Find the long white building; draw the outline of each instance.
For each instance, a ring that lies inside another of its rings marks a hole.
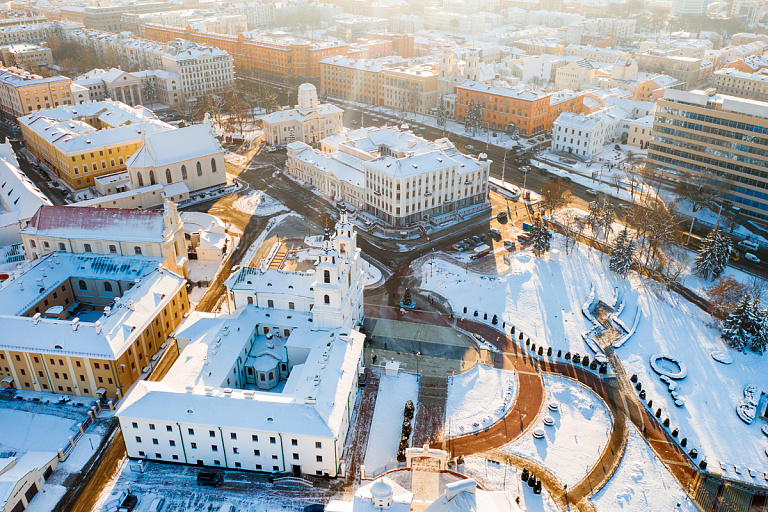
[[[270,144],[280,145],[298,141],[315,145],[325,138],[341,131],[343,110],[332,104],[320,104],[315,86],[306,82],[298,87],[298,105],[292,109],[285,109],[270,113],[262,118],[264,130],[264,140]]]
[[[328,197],[335,200],[343,200],[393,226],[408,226],[435,216],[459,212],[463,209],[485,203],[487,199],[489,169],[491,162],[482,155],[478,158],[463,154],[445,137],[432,142],[415,135],[410,131],[386,126],[378,128],[365,128],[327,138],[322,141],[323,151],[313,149],[304,143],[296,142],[289,145],[287,171],[291,176],[318,188]]]
[[[174,334],[182,354],[167,374],[160,382],[140,381],[125,398],[117,413],[129,457],[267,472],[337,476],[357,394],[364,335],[356,330],[363,316],[363,278],[354,230],[344,211],[332,235],[328,229],[313,272],[293,272],[246,266],[230,276],[226,283],[231,315],[191,314]]]

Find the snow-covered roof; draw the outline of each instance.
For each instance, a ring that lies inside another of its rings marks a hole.
[[[31,472],[41,470],[51,463],[53,460],[58,458],[58,453],[51,451],[29,451],[22,455],[5,458],[0,458],[0,508],[7,504],[12,492],[20,482],[26,478]]]
[[[304,114],[298,108],[279,110],[266,115],[262,117],[262,122],[272,124],[288,121],[304,122],[313,117],[319,117],[343,113],[343,109],[332,104],[319,104],[317,108]]]
[[[313,294],[310,290],[317,277],[314,273],[285,271],[272,269],[263,270],[259,267],[241,267],[238,271],[232,274],[223,284],[230,290],[245,290],[255,293],[279,294],[312,298]]]
[[[142,147],[127,160],[126,164],[128,168],[143,168],[164,166],[188,160],[208,158],[224,152],[209,125],[204,123],[176,129],[147,134],[142,140]],[[193,168],[188,172],[195,172]]]
[[[95,208],[72,206],[54,206],[46,205],[39,208],[26,227],[21,230],[21,234],[38,237],[115,241],[162,243],[167,236],[163,210],[108,208]]]
[[[651,128],[653,124],[655,115],[651,114],[652,115],[645,116],[630,122],[630,125],[645,128]]]
[[[31,218],[38,209],[45,205],[51,205],[50,201],[21,170],[11,145],[7,141],[0,145],[0,227],[17,225]]]
[[[363,162],[361,159],[349,154],[340,152],[327,153],[314,149],[304,143],[296,141],[290,146],[298,151],[292,155],[292,158],[332,174],[338,180],[346,182],[353,186],[360,188],[364,187],[365,181],[365,176],[362,166]]]
[[[184,285],[186,279],[160,267],[164,258],[132,257],[88,253],[80,254],[59,252],[49,254],[34,261],[19,276],[17,272],[0,287],[0,332],[14,332],[14,337],[0,337],[0,349],[26,351],[31,350],[46,353],[64,353],[77,356],[111,358],[119,357],[129,347],[161,309],[165,307]],[[108,280],[133,284],[112,307],[109,313],[104,313],[96,322],[78,322],[76,330],[71,321],[18,316],[24,313],[52,290],[71,279],[85,279]]]
[[[295,328],[284,342],[288,349],[293,345],[309,349],[305,361],[293,365],[290,376],[281,392],[236,389],[231,376],[230,386],[221,386],[221,380],[232,373],[239,356],[250,351],[249,342],[256,341],[255,329],[262,322],[273,325],[274,320],[270,315],[278,311],[248,305],[227,316],[193,312],[179,328],[177,338],[189,342],[166,377],[160,382],[139,381],[123,400],[117,414],[121,417],[147,419],[172,422],[183,421],[199,424],[254,430],[286,432],[324,437],[335,437],[340,433],[348,395],[357,383],[357,365],[362,353],[364,334],[346,329],[313,329],[309,326]]]
[[[69,82],[70,79],[62,76],[46,77],[29,73],[21,69],[15,68],[8,68],[0,66],[0,83],[13,87],[18,87],[32,85],[39,85],[48,84],[56,82]]]
[[[554,122],[555,127],[571,128],[590,132],[604,125],[603,121],[600,117],[590,116],[568,112],[562,112]]]
[[[518,512],[522,510],[515,501],[516,494],[511,491],[486,491],[476,488],[477,485],[474,480],[463,480],[446,485],[445,492],[423,510],[427,512]]]

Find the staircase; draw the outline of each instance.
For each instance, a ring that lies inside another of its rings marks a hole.
[[[415,419],[415,425],[412,438],[412,446],[421,446],[441,438],[445,419],[447,392],[447,379],[444,377],[422,376],[420,380],[418,402]]]

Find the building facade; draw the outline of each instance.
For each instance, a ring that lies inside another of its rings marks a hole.
[[[722,197],[740,209],[742,213],[761,220],[768,220],[768,139],[765,135],[768,131],[768,105],[763,102],[716,94],[712,91],[696,91],[688,92],[669,90],[657,106],[648,152],[647,165],[674,179],[686,173],[691,173],[709,182],[712,186],[721,189]]]
[[[731,68],[724,68],[713,73],[711,82],[715,87],[718,93],[749,99],[761,101],[768,101],[768,72],[747,73]]]
[[[72,104],[70,86],[71,82],[69,78],[60,76],[45,78],[41,76],[29,73],[21,69],[0,67],[0,113],[6,119],[16,123],[18,118],[37,111]]]
[[[0,47],[0,55],[2,55],[2,61],[4,66],[18,66],[22,68],[28,69],[32,67],[47,67],[53,65],[53,58],[51,49],[46,47],[32,44],[15,44]]]
[[[340,132],[342,128],[342,121],[343,109],[331,104],[320,104],[318,98],[317,91],[314,85],[307,83],[298,87],[298,105],[293,109],[279,110],[263,117],[264,139],[267,143],[277,145],[289,144],[297,140],[317,146],[320,140]]]

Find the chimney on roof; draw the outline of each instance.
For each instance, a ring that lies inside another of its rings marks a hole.
[[[79,325],[80,322],[78,317],[75,317],[71,322],[72,330],[77,332]]]

